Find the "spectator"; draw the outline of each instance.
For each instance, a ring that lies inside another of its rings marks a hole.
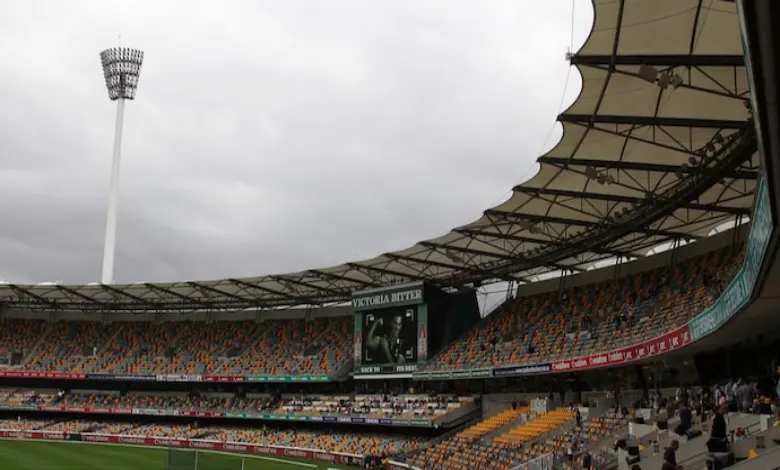
[[[677,464],[676,456],[676,452],[679,447],[679,442],[676,440],[672,440],[669,447],[666,450],[663,457],[663,461],[662,465],[661,470],[683,470],[682,466]]]
[[[675,433],[679,435],[686,435],[687,431],[691,429],[692,425],[692,412],[687,404],[683,404],[683,405],[679,412],[680,423],[675,430]]]
[[[727,425],[725,419],[723,409],[717,409],[713,421],[709,439],[706,444],[709,452],[728,452]]]
[[[582,457],[582,470],[591,470],[592,466],[592,458],[588,451],[586,449]]]

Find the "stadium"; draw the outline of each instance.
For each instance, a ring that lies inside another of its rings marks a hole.
[[[0,284],[0,470],[161,469],[324,469],[495,470],[711,468],[777,469],[780,464],[779,395],[780,326],[776,254],[780,169],[780,117],[777,106],[777,4],[768,0],[595,0],[593,28],[585,44],[568,58],[584,82],[578,98],[557,118],[564,130],[561,141],[538,159],[539,173],[513,189],[511,197],[471,223],[406,249],[340,265],[261,277],[165,283]],[[506,299],[484,318],[479,310],[476,290],[495,283],[507,284]]]

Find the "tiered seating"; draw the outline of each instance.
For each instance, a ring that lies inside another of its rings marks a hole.
[[[658,336],[682,324],[711,305],[741,264],[741,255],[735,255],[727,251],[718,251],[680,264],[675,268],[667,268],[643,273],[623,280],[619,283],[601,283],[573,289],[561,295],[557,292],[511,300],[463,337],[446,348],[425,367],[430,370],[445,370],[530,364],[575,357],[611,350]]]
[[[349,317],[339,317],[331,319],[316,320],[311,324],[315,335],[321,331],[320,336],[313,341],[306,341],[307,346],[312,349],[313,355],[300,357],[296,363],[293,374],[327,374],[339,369],[347,362],[352,343],[354,324]]]
[[[57,322],[34,352],[32,348],[46,329],[43,321],[3,320],[0,332],[0,355],[4,351],[32,352],[29,362],[23,366],[26,370],[138,375],[174,374],[197,375],[298,375],[333,374],[348,363],[352,342],[352,323],[349,317],[318,318],[309,322],[302,320],[272,320],[261,323],[250,321],[180,322],[151,323],[147,322],[119,322],[108,325],[97,322]]]
[[[352,321],[348,316],[305,321],[301,319],[254,322],[172,322],[166,323],[126,322],[107,325],[97,322],[57,322],[39,345],[32,350],[46,328],[42,321],[4,320],[0,324],[0,351],[31,351],[25,369],[39,371],[153,375],[157,374],[278,375],[334,374],[348,364],[352,349]],[[511,300],[459,340],[448,346],[425,367],[428,371],[533,364],[603,352],[650,339],[683,324],[712,303],[742,263],[741,255],[719,251],[677,265],[632,276],[621,280],[575,288],[563,293],[555,292]],[[98,349],[97,357],[90,357],[93,346]]]
[[[507,468],[512,459],[512,453],[502,449],[497,453],[493,451],[488,443],[483,442],[484,436],[531,412],[527,406],[516,409],[509,409],[486,419],[468,428],[449,439],[440,442],[419,452],[412,458],[411,463],[416,466],[423,468],[441,468],[463,470],[480,468],[481,469],[491,469]]]
[[[145,322],[125,322],[117,324],[120,330],[113,341],[100,351],[99,356],[90,358],[85,361],[80,369],[83,372],[117,374],[134,374],[143,375],[156,373],[155,362],[163,358],[166,350],[174,341],[177,335],[176,329],[177,323],[172,322],[159,324],[153,324]]]
[[[576,426],[567,432],[559,434],[541,443],[535,444],[529,451],[525,453],[525,459],[528,460],[550,452],[556,452],[566,448],[572,442],[587,444],[598,441],[612,434],[619,427],[627,428],[628,424],[628,418],[621,415],[612,409],[607,415],[589,420],[583,422],[580,426]]]
[[[116,330],[115,326],[107,326],[99,322],[76,322],[62,321],[54,324],[48,335],[42,343],[35,351],[24,369],[38,371],[65,371],[69,372],[75,369],[85,358],[85,352],[92,353],[87,349],[99,348],[108,341]]]
[[[96,427],[96,423],[92,421],[80,420],[70,420],[68,421],[64,421],[54,422],[46,425],[44,429],[47,431],[56,432],[76,433],[85,432]]]
[[[0,357],[4,357],[11,353],[17,352],[25,355],[30,352],[35,343],[39,338],[45,329],[45,324],[43,321],[22,319],[0,319]]]
[[[466,470],[476,468],[494,470],[508,470],[522,463],[552,452],[563,452],[573,442],[584,444],[595,442],[614,432],[618,426],[627,427],[628,420],[613,410],[605,416],[586,421],[565,431],[561,428],[574,419],[576,413],[568,409],[560,409],[538,415],[488,442],[484,438],[468,440],[461,439],[457,436],[420,451],[411,457],[410,463],[421,468],[443,470]],[[546,433],[550,434],[545,440],[539,440]],[[480,431],[475,436],[485,436]],[[525,413],[531,413],[526,408]]]
[[[31,390],[9,389],[0,389],[0,405],[9,406],[24,406],[37,405],[47,403],[57,396],[56,392],[48,390]]]
[[[298,447],[364,455],[391,455],[401,452],[414,450],[421,444],[417,439],[399,436],[378,434],[336,432],[332,430],[315,431],[299,430],[281,430],[265,428],[211,427],[194,427],[189,425],[175,424],[110,423],[77,421],[0,420],[0,429],[23,430],[42,430],[63,432],[66,428],[71,433],[84,431],[105,434],[151,437],[192,438],[221,442],[227,441],[254,444]]]
[[[260,412],[282,414],[298,414],[308,416],[358,416],[380,418],[412,419],[416,418],[435,419],[474,401],[472,397],[409,395],[394,397],[366,396],[305,396],[281,400],[273,407],[271,397],[240,398],[225,394],[214,396],[193,396],[183,393],[158,394],[134,392],[123,395],[115,393],[85,393],[73,392],[61,398],[59,404],[67,407],[90,408],[115,408],[170,409],[192,411],[242,412],[247,413]],[[505,419],[511,419],[511,414],[493,418],[491,422],[500,423]]]
[[[375,434],[335,432],[331,430],[316,431],[300,430],[269,430],[225,428],[216,428],[208,428],[209,432],[216,431],[216,435],[204,437],[208,440],[227,441],[258,444],[265,444],[306,448],[325,449],[337,452],[351,453],[361,455],[388,455],[416,449],[419,444],[418,440],[412,438],[388,435],[379,435]]]
[[[199,374],[215,371],[219,363],[214,360],[218,358],[225,358],[233,351],[240,352],[249,347],[255,339],[258,328],[258,323],[249,321],[233,322],[220,321],[211,323],[186,323],[187,327],[180,335],[177,344],[177,353],[171,367],[172,373]]]
[[[123,396],[111,395],[72,393],[63,397],[60,403],[64,406],[76,407],[115,408],[171,409],[191,411],[244,411],[234,409],[232,397],[192,397],[185,394],[156,395],[136,393],[131,393]]]
[[[520,417],[521,415],[526,414],[530,411],[528,407],[522,407],[515,409],[507,409],[476,424],[459,433],[456,437],[457,439],[472,440],[481,437],[499,428]]]
[[[235,322],[220,321],[211,323],[199,322],[175,322],[159,324],[128,322],[121,324],[122,328],[115,341],[103,351],[98,358],[91,358],[83,364],[82,370],[91,372],[125,374],[183,374],[192,375],[209,373],[218,368],[220,359],[228,356],[233,351],[242,351],[250,346],[256,335],[258,327],[256,322],[241,321]],[[168,352],[172,352],[171,356],[165,357]]]
[[[234,399],[232,411],[251,413],[255,413],[266,412],[272,401],[270,397],[266,396],[261,397],[238,397]]]
[[[345,396],[310,396],[291,398],[282,400],[275,411],[276,413],[333,416],[355,415],[373,418],[383,418],[412,419],[416,418],[435,419],[474,401],[472,397],[407,395],[390,397],[386,396],[366,395],[352,398]]]
[[[312,323],[301,320],[272,320],[265,323],[266,328],[261,334],[259,340],[241,356],[227,360],[217,373],[227,375],[271,375],[332,373],[347,363],[352,342],[352,333],[349,327],[349,318],[345,317],[315,319]],[[304,355],[307,351],[312,352],[314,357]]]
[[[518,446],[534,439],[538,438],[544,434],[554,430],[565,423],[574,419],[575,413],[568,409],[557,409],[550,412],[540,414],[499,436],[493,440],[494,443],[514,446]]]
[[[54,422],[50,420],[41,420],[22,418],[18,418],[16,419],[0,419],[0,429],[7,430],[13,430],[18,431],[22,430],[31,431],[42,430]]]

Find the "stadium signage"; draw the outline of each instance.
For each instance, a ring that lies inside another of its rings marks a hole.
[[[597,368],[617,365],[666,353],[684,346],[691,342],[691,335],[686,325],[678,329],[642,343],[607,353],[600,353],[584,357],[554,362],[551,367],[553,372],[562,372]]]
[[[95,434],[65,434],[61,432],[0,430],[0,438],[17,438],[35,440],[74,440],[95,443],[127,444],[143,446],[188,448],[218,451],[230,451],[284,457],[289,457],[346,465],[358,464],[362,462],[362,457],[355,454],[322,451],[322,450],[277,446],[266,446],[228,442],[164,438],[150,438],[131,436]]]
[[[360,374],[368,374],[391,373],[414,373],[418,368],[418,364],[403,364],[401,365],[387,365],[365,366],[359,367],[357,373]],[[358,375],[356,378],[360,378]]]
[[[769,193],[763,178],[759,185],[756,202],[753,214],[753,220],[746,248],[745,261],[743,267],[712,307],[694,318],[690,323],[691,334],[694,341],[698,340],[717,330],[739,311],[748,302],[752,295],[774,227],[771,212]]]
[[[504,377],[528,375],[536,374],[549,373],[551,370],[551,364],[539,364],[537,365],[512,367],[497,368],[493,369],[493,376],[498,377]]]
[[[417,372],[413,374],[413,380],[435,380],[470,379],[489,378],[493,376],[493,370],[489,368],[483,369],[464,370],[448,371],[429,371]]]
[[[352,306],[354,311],[363,311],[403,306],[420,304],[424,303],[424,285],[421,283],[414,283],[401,286],[379,289],[374,289],[357,292],[352,297]]]
[[[263,376],[252,376],[240,377],[242,382],[328,382],[332,380],[331,376],[327,375],[306,375],[280,376],[267,375]]]
[[[13,410],[32,410],[52,412],[98,414],[117,414],[147,416],[181,416],[205,418],[227,418],[289,421],[320,422],[354,424],[366,424],[394,426],[409,426],[432,427],[432,421],[425,419],[396,419],[352,417],[348,416],[313,416],[297,414],[253,413],[197,411],[170,409],[136,408],[128,409],[51,406],[40,405],[36,406],[22,405],[18,406],[4,405],[0,409]]]
[[[9,378],[22,378],[45,379],[66,379],[70,380],[74,379],[78,380],[88,378],[85,374],[50,372],[38,372],[16,371],[0,371],[0,377]]]
[[[469,371],[425,371],[413,374],[415,380],[437,380],[499,377],[508,377],[550,373],[557,373],[613,366],[660,355],[687,345],[692,342],[692,337],[687,325],[673,331],[636,345],[605,353],[599,353],[588,356],[546,363],[523,366],[515,366]]]
[[[288,375],[278,376],[274,375],[256,376],[226,376],[204,375],[127,375],[105,374],[81,374],[71,373],[49,372],[5,371],[0,371],[0,378],[60,379],[69,380],[106,380],[129,381],[176,382],[205,382],[228,383],[259,382],[328,382],[333,381],[331,375]]]

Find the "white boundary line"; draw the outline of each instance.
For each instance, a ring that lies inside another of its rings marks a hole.
[[[161,451],[165,451],[169,449],[174,449],[179,451],[196,452],[194,451],[226,455],[235,457],[250,458],[309,468],[317,468],[317,464],[300,461],[293,459],[283,459],[246,453],[219,451],[202,449],[182,448],[158,446],[141,445],[117,443],[95,442],[60,440],[30,439],[7,437],[0,437],[0,441],[16,441],[65,444],[71,444],[94,445],[110,447],[123,447],[140,448]],[[334,468],[329,470],[339,470]]]

